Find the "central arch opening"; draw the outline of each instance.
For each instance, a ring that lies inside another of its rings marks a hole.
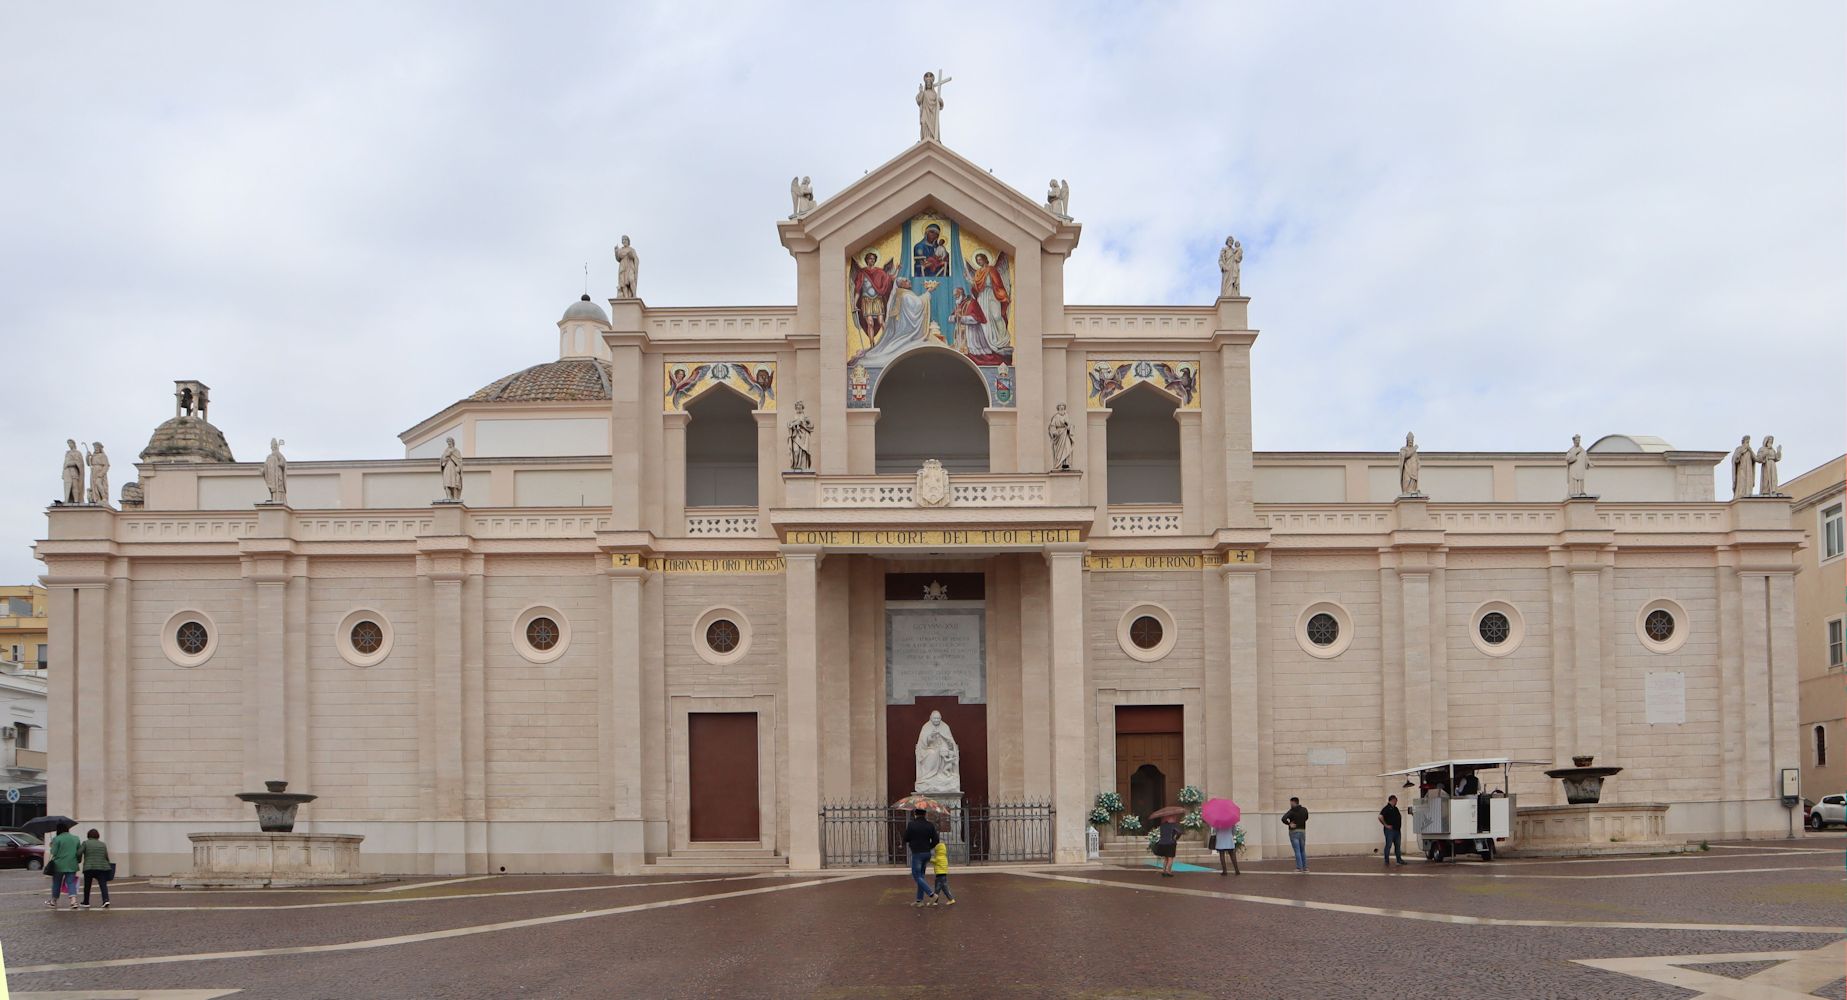
[[[962,358],[948,351],[918,349],[901,356],[880,378],[874,402],[880,412],[875,431],[875,472],[882,474],[914,473],[926,459],[937,458],[951,473],[985,473],[989,471],[989,438],[984,414],[989,399],[983,378]]]
[[[685,439],[685,503],[687,507],[755,507],[758,502],[757,480],[758,434],[751,403],[729,389],[714,389],[685,407],[689,416]]]
[[[1110,411],[1107,428],[1108,504],[1178,504],[1181,500],[1180,441],[1176,401],[1144,382],[1116,395],[1107,404]]]

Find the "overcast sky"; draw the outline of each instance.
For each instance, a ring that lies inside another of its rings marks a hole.
[[[1572,434],[1653,433],[1684,449],[1730,449],[1745,432],[1785,442],[1785,479],[1842,451],[1847,302],[1847,16],[1841,3],[1291,3],[922,5],[466,4],[42,4],[0,2],[0,295],[8,432],[0,442],[0,583],[31,579],[67,436],[107,443],[118,490],[152,429],[172,414],[172,379],[198,378],[213,386],[211,417],[246,461],[280,435],[292,460],[400,457],[397,433],[500,375],[555,356],[557,314],[582,291],[584,263],[599,302],[615,290],[610,244],[627,232],[644,255],[641,290],[650,305],[792,304],[794,264],[775,239],[791,173],[810,174],[822,200],[917,139],[913,91],[923,69],[947,72],[944,141],[1038,201],[1050,176],[1068,178],[1083,237],[1067,272],[1072,303],[1209,303],[1217,293],[1216,249],[1229,231],[1244,240],[1255,349],[1254,423],[1259,450],[1391,450],[1411,428],[1427,450],[1563,450]]]

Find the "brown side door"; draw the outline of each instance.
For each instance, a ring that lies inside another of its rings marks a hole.
[[[690,836],[691,841],[760,841],[757,717],[756,713],[691,713],[688,717]]]
[[[1116,759],[1117,763],[1116,788],[1128,811],[1144,817],[1154,809],[1177,803],[1177,795],[1185,784],[1182,710],[1180,706],[1122,706],[1117,709]],[[1139,782],[1135,780],[1136,771],[1149,767]]]

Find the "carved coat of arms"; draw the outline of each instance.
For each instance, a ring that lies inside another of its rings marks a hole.
[[[918,506],[927,507],[940,507],[948,505],[952,497],[949,475],[938,459],[927,459],[916,475],[914,490],[914,499]]]

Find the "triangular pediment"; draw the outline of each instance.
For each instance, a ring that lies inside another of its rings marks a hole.
[[[793,250],[805,249],[842,235],[852,241],[923,209],[934,207],[962,216],[979,219],[990,235],[1016,248],[1037,244],[1066,252],[1077,243],[1079,225],[1055,215],[1044,206],[937,141],[919,141],[798,218],[778,224],[783,244]]]

